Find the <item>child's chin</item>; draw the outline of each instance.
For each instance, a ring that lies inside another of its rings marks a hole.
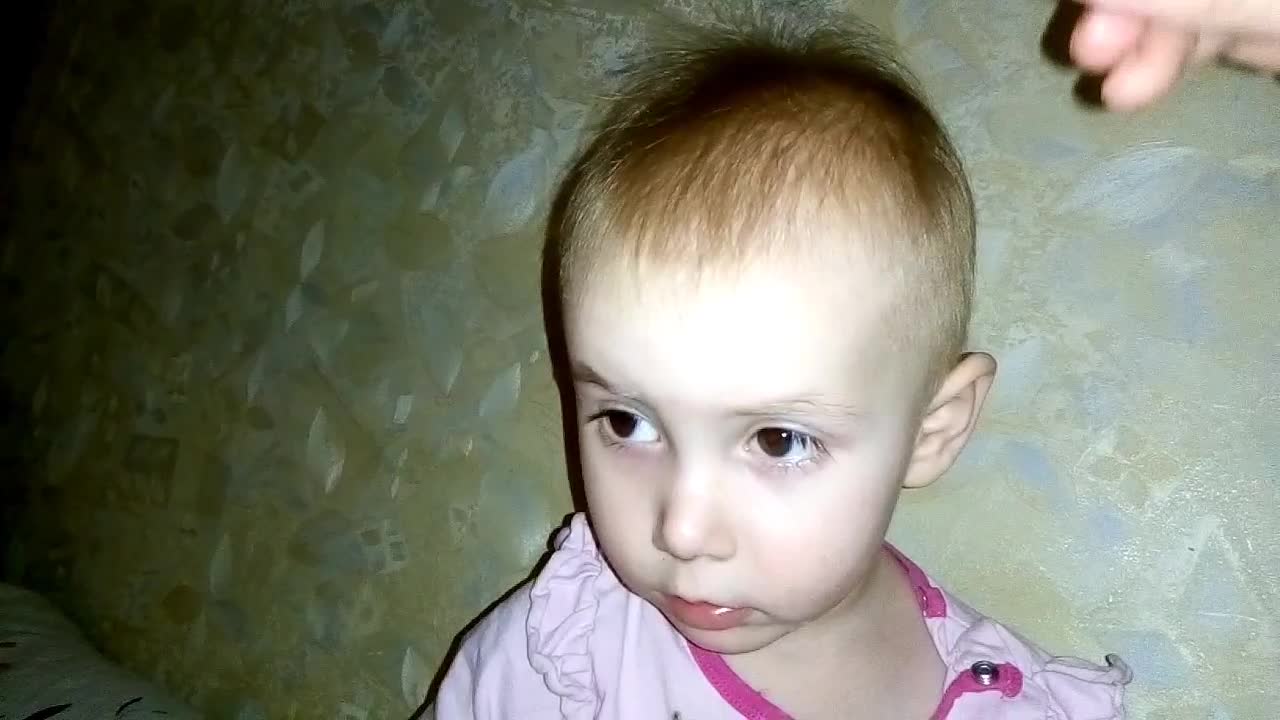
[[[727,630],[709,631],[683,627],[673,623],[680,634],[690,643],[706,651],[722,655],[737,655],[755,652],[769,645],[780,637],[781,633],[769,626],[755,625],[746,625]]]

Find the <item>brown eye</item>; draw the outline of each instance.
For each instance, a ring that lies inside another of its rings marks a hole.
[[[653,424],[642,416],[625,410],[616,409],[605,411],[596,417],[604,422],[601,432],[611,438],[630,444],[642,444],[655,443],[660,440],[659,435]]]
[[[616,436],[622,439],[627,439],[635,432],[638,422],[638,418],[633,414],[620,411],[609,411],[605,416],[604,420],[608,423],[610,431]]]
[[[756,435],[756,441],[762,451],[771,458],[785,458],[795,447],[802,435],[793,431],[779,428],[769,428],[759,431]]]

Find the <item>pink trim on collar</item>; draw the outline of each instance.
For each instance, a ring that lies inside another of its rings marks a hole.
[[[973,672],[961,672],[946,689],[938,708],[932,716],[932,720],[946,720],[956,701],[965,694],[995,691],[1000,691],[1005,698],[1015,698],[1021,691],[1023,683],[1022,672],[1013,664],[1000,664],[995,666],[998,673],[998,679],[990,685],[982,685]]]
[[[792,720],[789,716],[749,685],[731,669],[722,656],[687,642],[693,658],[706,679],[724,700],[747,720]],[[927,618],[945,617],[947,610],[946,600],[941,590],[930,584],[925,572],[887,542],[884,546],[905,571],[909,583],[915,592],[923,614]],[[947,690],[943,700],[944,704],[934,714],[935,720],[943,720],[958,697],[971,690],[959,683],[961,678],[970,677],[967,673],[961,675]],[[1003,672],[1007,666],[1001,666],[1002,676],[1017,674],[1019,690],[1022,678],[1014,667],[1012,674]],[[996,688],[979,686],[982,691]]]
[[[925,618],[942,618],[947,616],[947,603],[943,592],[938,588],[932,585],[923,570],[894,547],[886,543],[885,547],[903,568],[907,575],[909,583],[916,593],[918,602]]]
[[[726,702],[747,720],[791,720],[790,716],[773,704],[738,676],[728,665],[721,655],[703,649],[691,643],[687,643],[694,659],[704,676]]]

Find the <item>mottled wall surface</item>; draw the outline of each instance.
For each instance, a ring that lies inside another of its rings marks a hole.
[[[454,633],[503,590],[523,577],[570,504],[539,300],[537,261],[546,199],[617,59],[643,37],[647,11],[627,0],[430,2],[260,1],[65,3],[54,31],[54,60],[40,77],[0,262],[11,332],[3,351],[3,379],[25,415],[19,444],[33,464],[31,504],[7,561],[10,575],[55,593],[107,650],[224,718],[402,718],[418,705]],[[1206,72],[1158,111],[1127,119],[1084,110],[1072,101],[1073,76],[1043,59],[1038,39],[1053,9],[1047,2],[902,0],[860,6],[903,45],[970,161],[981,207],[981,291],[974,341],[1004,361],[991,410],[962,466],[940,485],[907,499],[893,538],[972,602],[1059,651],[1122,653],[1139,674],[1132,698],[1136,718],[1264,720],[1280,702],[1277,478],[1280,474],[1280,319],[1274,230],[1280,223],[1280,88],[1261,78]]]

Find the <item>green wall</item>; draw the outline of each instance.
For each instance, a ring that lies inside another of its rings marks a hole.
[[[152,2],[62,3],[25,125],[0,264],[9,322],[0,375],[18,404],[6,448],[32,467],[17,543],[7,553],[8,574],[57,596],[110,654],[160,679],[219,718],[403,718],[419,703],[455,632],[529,569],[571,504],[541,315],[537,266],[546,199],[618,57],[642,39],[647,11],[626,0],[410,2]],[[1275,252],[1280,89],[1264,79],[1208,71],[1155,111],[1129,118],[1089,111],[1072,100],[1073,75],[1042,58],[1039,38],[1053,9],[1046,3],[902,1],[859,6],[903,45],[968,157],[981,209],[981,278],[975,344],[1002,359],[1002,373],[981,432],[959,468],[942,484],[907,499],[893,539],[970,601],[1058,651],[1123,654],[1139,675],[1132,695],[1136,718],[1262,720],[1280,703],[1277,483],[1280,468],[1280,309]],[[703,3],[671,0],[678,13]]]

